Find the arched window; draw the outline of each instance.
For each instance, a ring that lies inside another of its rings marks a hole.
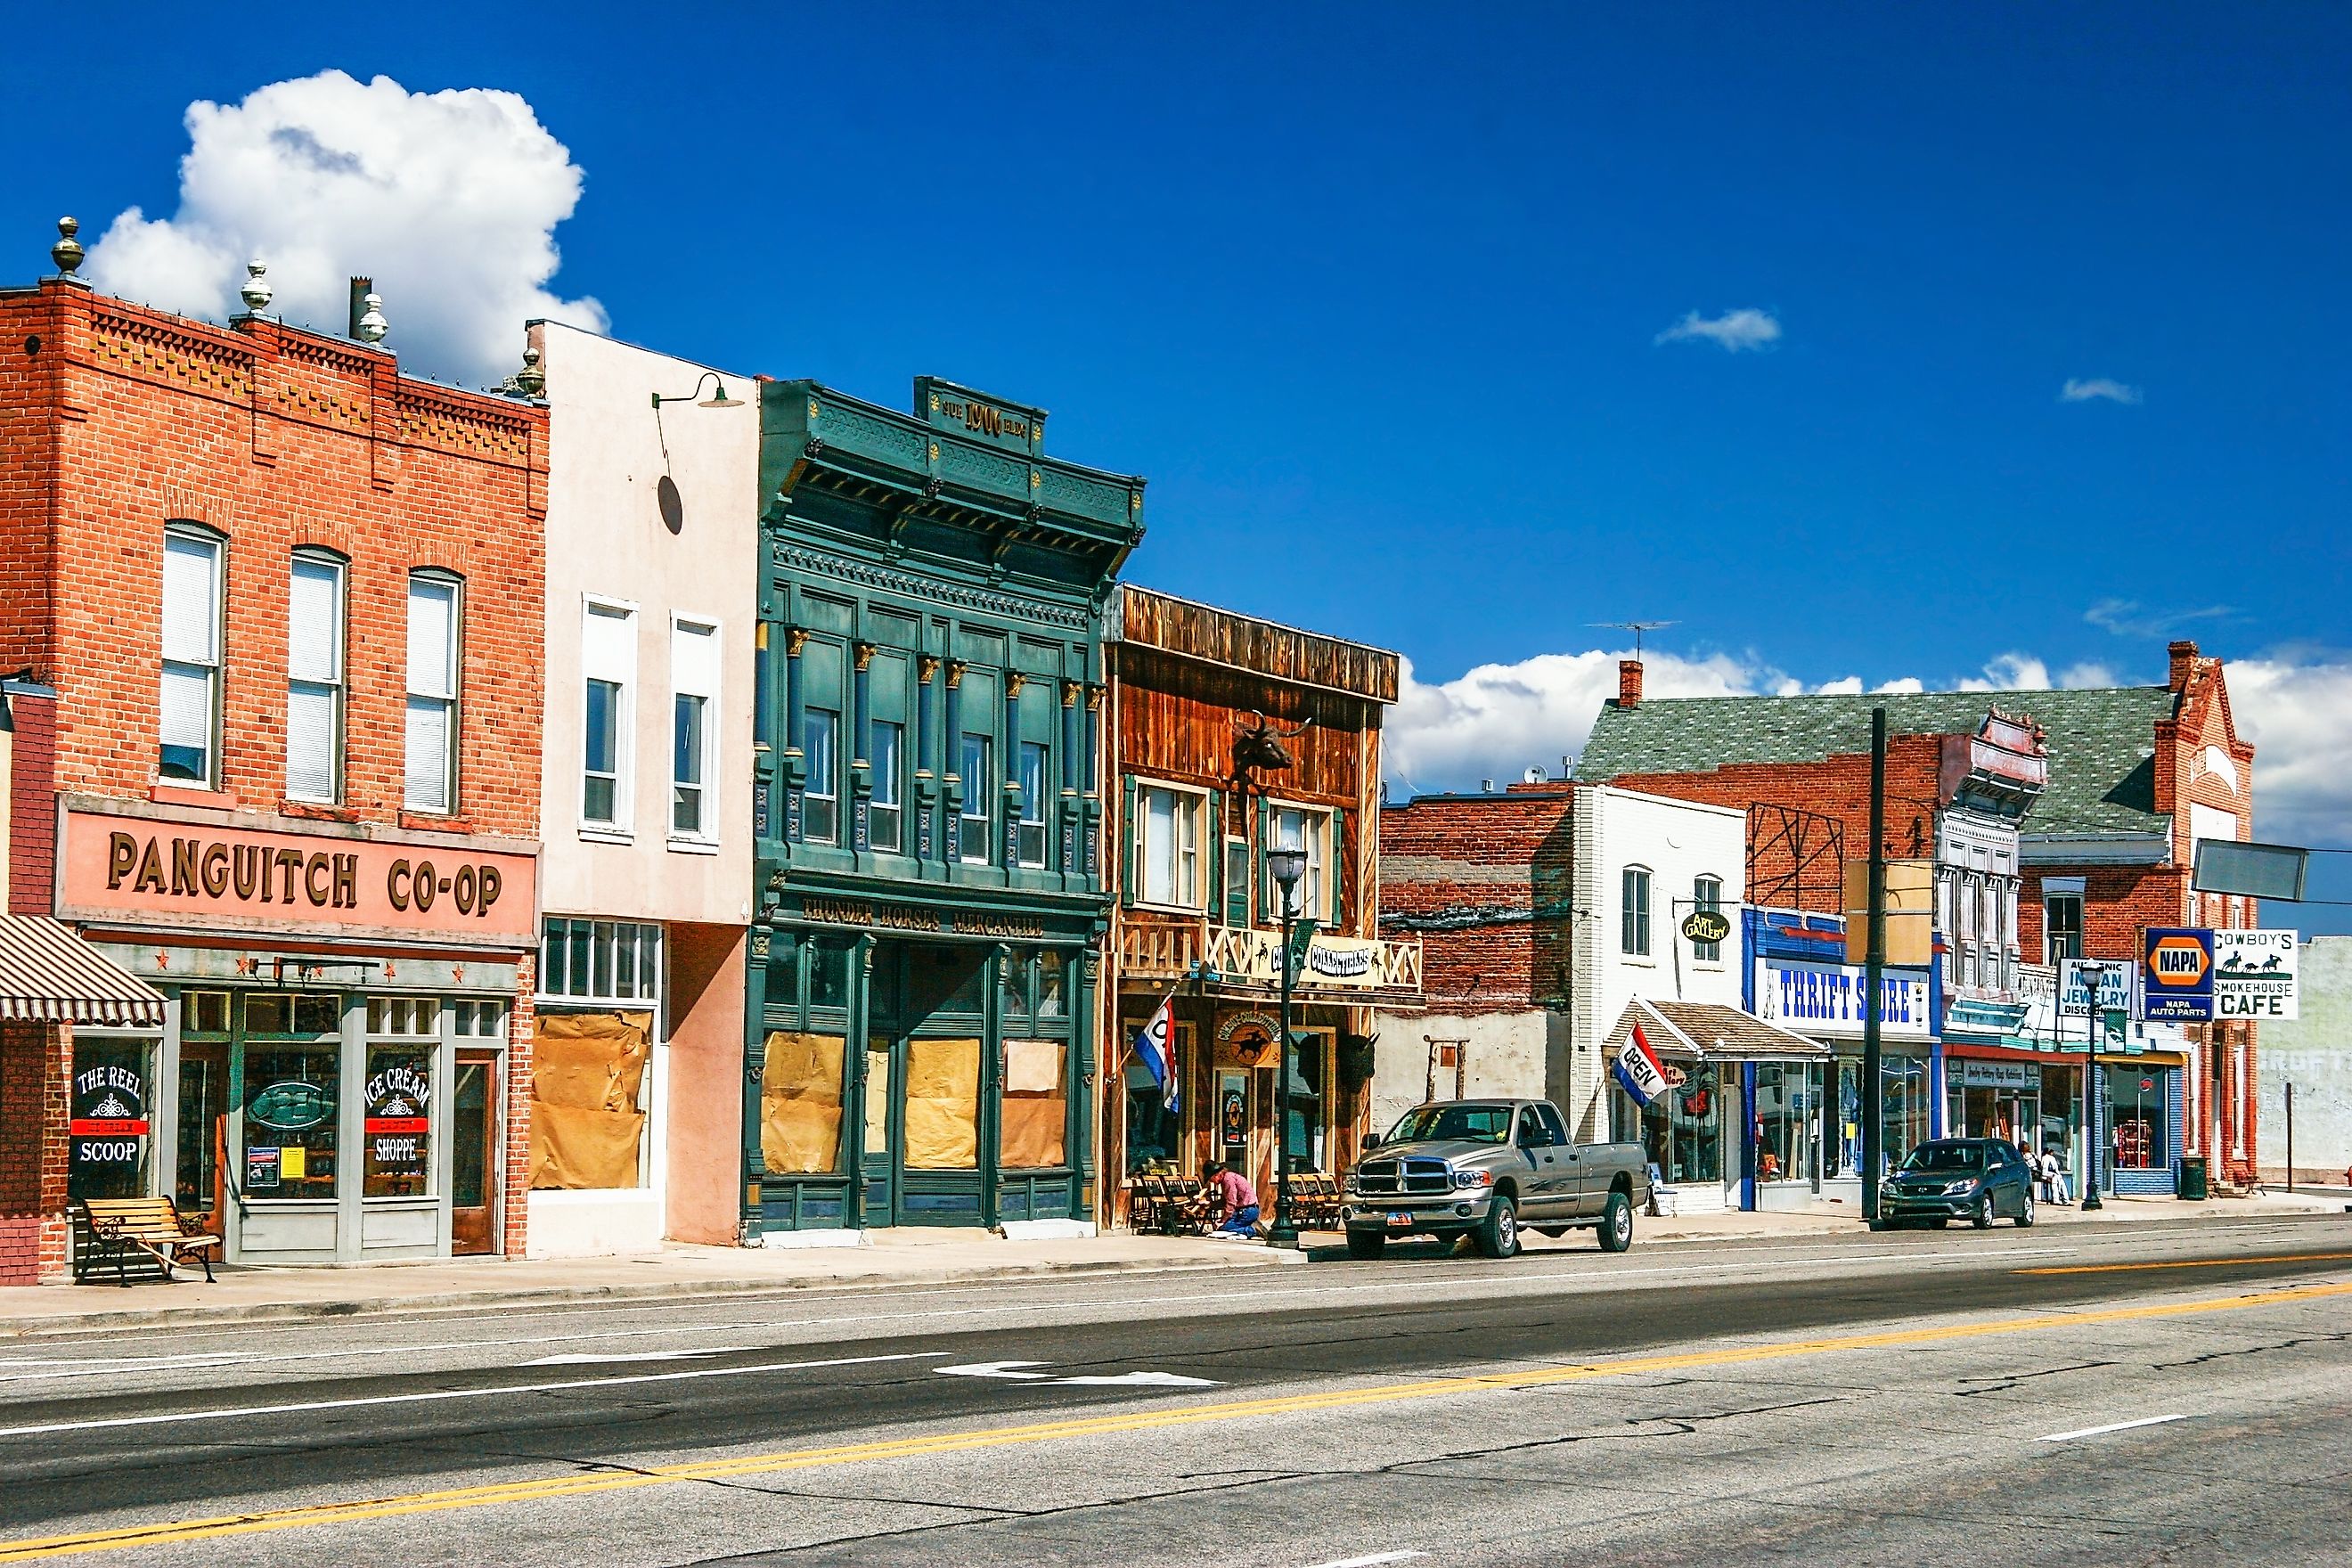
[[[289,586],[288,706],[286,726],[286,796],[290,800],[333,805],[341,799],[345,720],[346,566],[341,556],[322,550],[300,549],[292,554]]]
[[[1621,887],[1621,951],[1628,955],[1645,956],[1651,954],[1651,872],[1643,867],[1627,867],[1622,870]]]
[[[1693,900],[1695,910],[1720,912],[1723,883],[1719,877],[1702,874],[1694,879]],[[1693,946],[1695,959],[1701,962],[1720,962],[1722,957],[1722,942],[1713,941],[1695,941]]]
[[[222,674],[225,560],[225,542],[219,535],[196,524],[174,521],[165,527],[162,576],[161,634],[162,673],[159,699],[158,774],[161,779],[208,789],[217,787]]]

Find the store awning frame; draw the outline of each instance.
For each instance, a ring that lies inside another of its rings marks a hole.
[[[1601,1047],[1605,1060],[1622,1047],[1638,1020],[1653,1048],[1661,1056],[1700,1061],[1815,1062],[1830,1060],[1834,1054],[1822,1043],[1790,1032],[1742,1009],[1719,1004],[1656,1001],[1637,997],[1629,1002]]]
[[[165,997],[144,982],[111,963],[65,923],[46,916],[0,915],[0,1021],[124,1027],[161,1027],[164,1021]]]

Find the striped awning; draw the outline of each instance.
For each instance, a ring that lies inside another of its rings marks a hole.
[[[163,1023],[164,998],[148,984],[110,962],[66,925],[48,917],[0,915],[0,1020],[130,1026],[159,1026]]]

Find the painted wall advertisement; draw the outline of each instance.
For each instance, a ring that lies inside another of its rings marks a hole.
[[[2216,1018],[2294,1021],[2299,1018],[2297,973],[2299,933],[2291,930],[2221,930],[2214,931],[2213,1013]]]

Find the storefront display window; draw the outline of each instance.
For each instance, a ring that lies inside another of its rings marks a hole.
[[[1002,1165],[1008,1169],[1058,1168],[1066,1163],[1066,1136],[1067,1104],[1065,1073],[1066,1047],[1059,1043],[1035,1040],[1012,1040],[1005,1043],[1005,1075],[1002,1118]]]
[[[312,1043],[251,1043],[245,1049],[245,1078],[243,1187],[250,1200],[331,1199],[336,1194],[340,1043],[323,1041]],[[248,1028],[256,1013],[255,1003],[286,1003],[286,997],[252,997],[247,1004]],[[271,1016],[275,1010],[264,1008],[261,1016]]]
[[[1294,1173],[1325,1171],[1325,1087],[1328,1080],[1329,1037],[1318,1034],[1307,1036],[1296,1049],[1289,1105],[1291,1168]]]
[[[2170,1069],[2140,1069],[2128,1065],[2111,1065],[2105,1068],[2108,1110],[2106,1116],[2112,1166],[2115,1170],[2160,1170],[2168,1168],[2171,1153],[2168,1133],[2168,1077]]]
[[[764,1169],[775,1174],[831,1173],[841,1168],[845,1040],[840,1037],[777,1030],[767,1035],[761,1077],[761,1138]]]
[[[1669,1087],[1638,1113],[1639,1133],[1633,1131],[1633,1102],[1620,1088],[1612,1091],[1618,1102],[1618,1126],[1624,1137],[1637,1137],[1646,1149],[1648,1162],[1669,1185],[1712,1184],[1724,1179],[1720,1151],[1720,1097],[1714,1068],[1687,1068],[1668,1064]]]
[[[364,1197],[418,1196],[428,1192],[432,1058],[429,1052],[414,1047],[375,1045],[369,1048],[363,1091]]]
[[[1759,1063],[1755,1069],[1755,1118],[1758,1144],[1756,1176],[1762,1181],[1810,1181],[1815,1173],[1818,1121],[1822,1094],[1822,1068],[1811,1064]]]
[[[1129,1171],[1176,1161],[1181,1146],[1181,1117],[1166,1110],[1164,1089],[1139,1060],[1129,1059],[1123,1071],[1126,1106],[1126,1158]],[[1190,1043],[1181,1036],[1178,1043],[1179,1061],[1188,1059],[1184,1047]]]
[[[147,1194],[152,1142],[150,1119],[152,1081],[152,1047],[149,1041],[84,1036],[75,1038],[68,1131],[68,1194],[73,1198],[131,1197]]]
[[[1886,1171],[1900,1165],[1915,1146],[1928,1140],[1932,1098],[1928,1064],[1924,1058],[1890,1056],[1881,1059],[1881,1110],[1882,1150]]]
[[[266,993],[247,995],[245,1004],[245,1030],[247,1035],[320,1035],[339,1033],[341,1026],[341,996],[333,994]]]
[[[532,1109],[530,1184],[534,1189],[613,1189],[638,1187],[646,1111],[640,1102],[654,1018],[647,1013],[552,1013],[540,1018],[531,1066]]]
[[[917,1038],[908,1043],[904,1133],[905,1166],[910,1170],[968,1171],[977,1169],[979,1073],[982,1041],[976,1038]]]

